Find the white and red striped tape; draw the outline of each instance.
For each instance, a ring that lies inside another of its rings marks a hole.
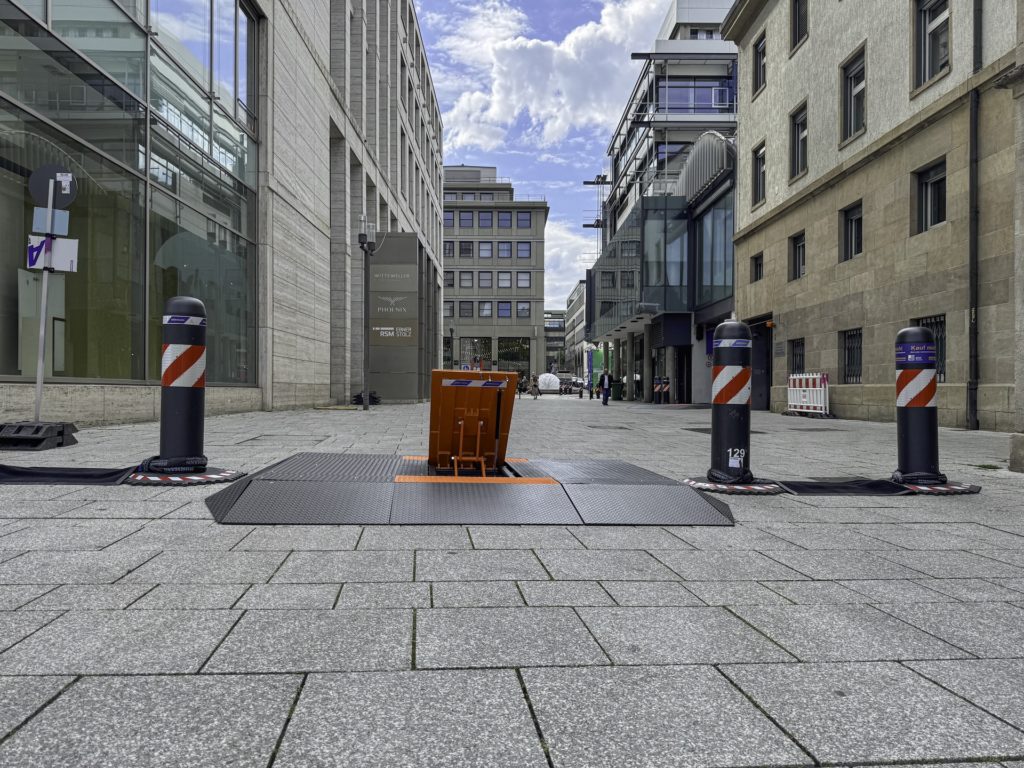
[[[712,403],[716,405],[749,405],[751,398],[751,367],[736,365],[713,366]]]
[[[206,347],[202,345],[176,344],[163,344],[161,385],[164,387],[204,388],[206,377]]]
[[[924,369],[911,369],[899,371],[897,382],[897,407],[902,408],[936,407],[937,384],[936,369],[932,368]]]

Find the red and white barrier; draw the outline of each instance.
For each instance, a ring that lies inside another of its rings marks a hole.
[[[790,375],[788,382],[788,413],[829,416],[829,405],[828,374],[822,373],[807,373],[803,374]]]

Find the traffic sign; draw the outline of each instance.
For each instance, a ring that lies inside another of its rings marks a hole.
[[[54,188],[53,207],[59,209],[67,208],[76,198],[78,189],[77,182],[72,174],[66,167],[55,164],[47,164],[39,167],[30,175],[28,184],[31,197],[37,206],[46,208],[49,204],[49,181],[54,180]]]

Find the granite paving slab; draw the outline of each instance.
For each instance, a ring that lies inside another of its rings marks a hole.
[[[636,550],[616,551],[602,550],[588,551],[566,550],[537,550],[537,554],[546,569],[554,579],[565,580],[627,580],[650,581],[677,581],[680,577],[645,551]]]
[[[350,582],[343,585],[336,608],[431,608],[431,585],[427,583],[405,582],[384,582],[364,583]]]
[[[342,585],[320,584],[253,584],[238,601],[234,607],[240,609],[333,609]]]
[[[439,608],[519,607],[525,604],[515,581],[447,581],[432,583],[432,594],[433,606]]]
[[[1013,605],[1002,603],[931,603],[927,604],[888,604],[880,606],[885,611],[968,652],[980,657],[1012,658],[1021,655],[1021,650],[1024,646],[1024,610]]]
[[[518,585],[528,605],[534,607],[610,606],[616,604],[607,590],[599,582],[520,581]]]
[[[429,550],[416,552],[416,581],[476,581],[493,580],[506,581],[547,579],[548,575],[534,553],[529,550],[485,551],[442,551]]]
[[[10,611],[0,612],[0,650],[8,649],[61,616],[61,611],[20,611],[14,612]]]
[[[1011,601],[1024,599],[1024,593],[1016,589],[1004,586],[1000,583],[993,583],[996,579],[968,578],[951,578],[947,579],[935,579],[919,580],[921,584],[929,589],[948,595],[960,601],[969,602],[988,602]]]
[[[411,525],[409,526],[366,526],[360,539],[358,549],[363,550],[435,550],[472,549],[472,544],[466,528],[461,526],[427,525]]]
[[[155,587],[129,606],[129,610],[139,609],[145,610],[192,609],[230,609],[248,589],[250,585],[240,584],[216,584],[212,585],[196,584],[163,584]]]
[[[356,526],[302,525],[284,525],[280,526],[257,526],[232,549],[236,551],[286,551],[290,550],[309,551],[319,551],[354,550],[362,532],[361,528]]]
[[[1000,561],[968,552],[956,551],[897,551],[878,553],[884,558],[911,568],[931,577],[942,579],[996,577],[1010,578],[1015,577],[1024,577],[1024,570]]]
[[[413,551],[393,551],[387,552],[367,551],[363,552],[293,552],[271,580],[275,583],[339,583],[351,581],[362,582],[392,582],[413,580]]]
[[[23,610],[80,610],[123,609],[137,600],[153,588],[152,585],[134,584],[114,584],[112,585],[64,585],[53,590],[24,606]]]
[[[28,552],[0,564],[0,584],[110,584],[155,556],[157,552],[149,551],[128,552],[108,551],[48,551]]]
[[[868,602],[865,596],[849,588],[832,581],[765,581],[764,586],[783,596],[788,600],[798,604],[835,604]]]
[[[56,585],[0,585],[0,611],[8,611],[15,610],[29,603],[56,588]]]
[[[866,580],[845,580],[837,582],[843,586],[863,596],[865,601],[877,603],[900,602],[914,603],[935,602],[954,602],[957,600],[949,595],[930,589],[924,585],[934,580],[925,579],[916,581],[907,579],[885,580]]]
[[[691,544],[661,528],[650,526],[587,526],[574,528],[573,533],[583,544],[587,548],[593,550],[603,549],[616,550],[693,549]]]
[[[695,581],[686,583],[686,588],[707,605],[723,606],[742,605],[763,605],[790,604],[789,600],[777,592],[764,586],[758,582],[752,581],[710,581],[704,582]],[[785,583],[806,583],[804,582],[781,582]]]
[[[938,684],[1019,728],[1024,728],[1024,659],[1006,660],[980,660],[907,662],[908,666]]]
[[[33,676],[29,677],[0,677],[0,739],[4,738],[7,734],[28,718],[38,709],[72,683],[75,678],[71,676]],[[0,752],[0,760],[4,754]]]
[[[468,529],[475,549],[583,549],[583,544],[564,527],[550,526],[495,526],[472,526]]]
[[[925,574],[881,557],[885,553],[880,551],[877,555],[863,551],[796,551],[788,550],[771,552],[772,558],[807,577],[818,580],[847,580],[864,579],[879,580],[920,578]],[[781,578],[768,576],[763,578]]]
[[[288,555],[284,552],[224,552],[202,551],[170,551],[163,552],[128,575],[124,581],[152,584],[198,584],[257,583],[266,582],[275,572]]]
[[[158,520],[150,522],[133,534],[122,539],[115,545],[115,549],[143,549],[168,551],[181,550],[229,550],[241,541],[253,528],[246,526],[223,526],[210,521],[176,520]]]
[[[88,521],[80,520],[49,521],[36,522],[0,537],[0,547],[11,549],[48,551],[71,550],[99,550],[110,545],[140,529],[143,524],[135,521],[113,520]]]
[[[683,551],[659,550],[651,553],[687,581],[742,581],[768,579],[784,580],[807,578],[802,574],[765,555],[755,552],[715,551]]]
[[[732,528],[704,527],[667,527],[668,531],[700,550],[758,550],[769,551],[779,549],[801,549],[798,545],[753,526],[738,524]],[[736,513],[735,504],[732,510]]]

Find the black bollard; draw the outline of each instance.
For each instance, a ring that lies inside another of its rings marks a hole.
[[[173,297],[166,302],[163,320],[163,344],[161,386],[160,455],[146,463],[147,470],[171,473],[190,473],[203,472],[208,464],[204,452],[204,422],[206,367],[206,311],[202,301],[191,297]]]
[[[753,476],[749,468],[750,452],[751,345],[751,331],[744,322],[729,320],[718,325],[714,333],[713,352],[712,413],[712,454],[711,467],[707,474],[709,480],[716,483],[741,484],[754,482]]]
[[[948,480],[939,470],[936,351],[933,332],[925,327],[909,327],[898,332],[895,345],[897,377],[897,396],[896,411],[898,454],[898,468],[892,477],[894,482],[924,485],[945,484]]]

